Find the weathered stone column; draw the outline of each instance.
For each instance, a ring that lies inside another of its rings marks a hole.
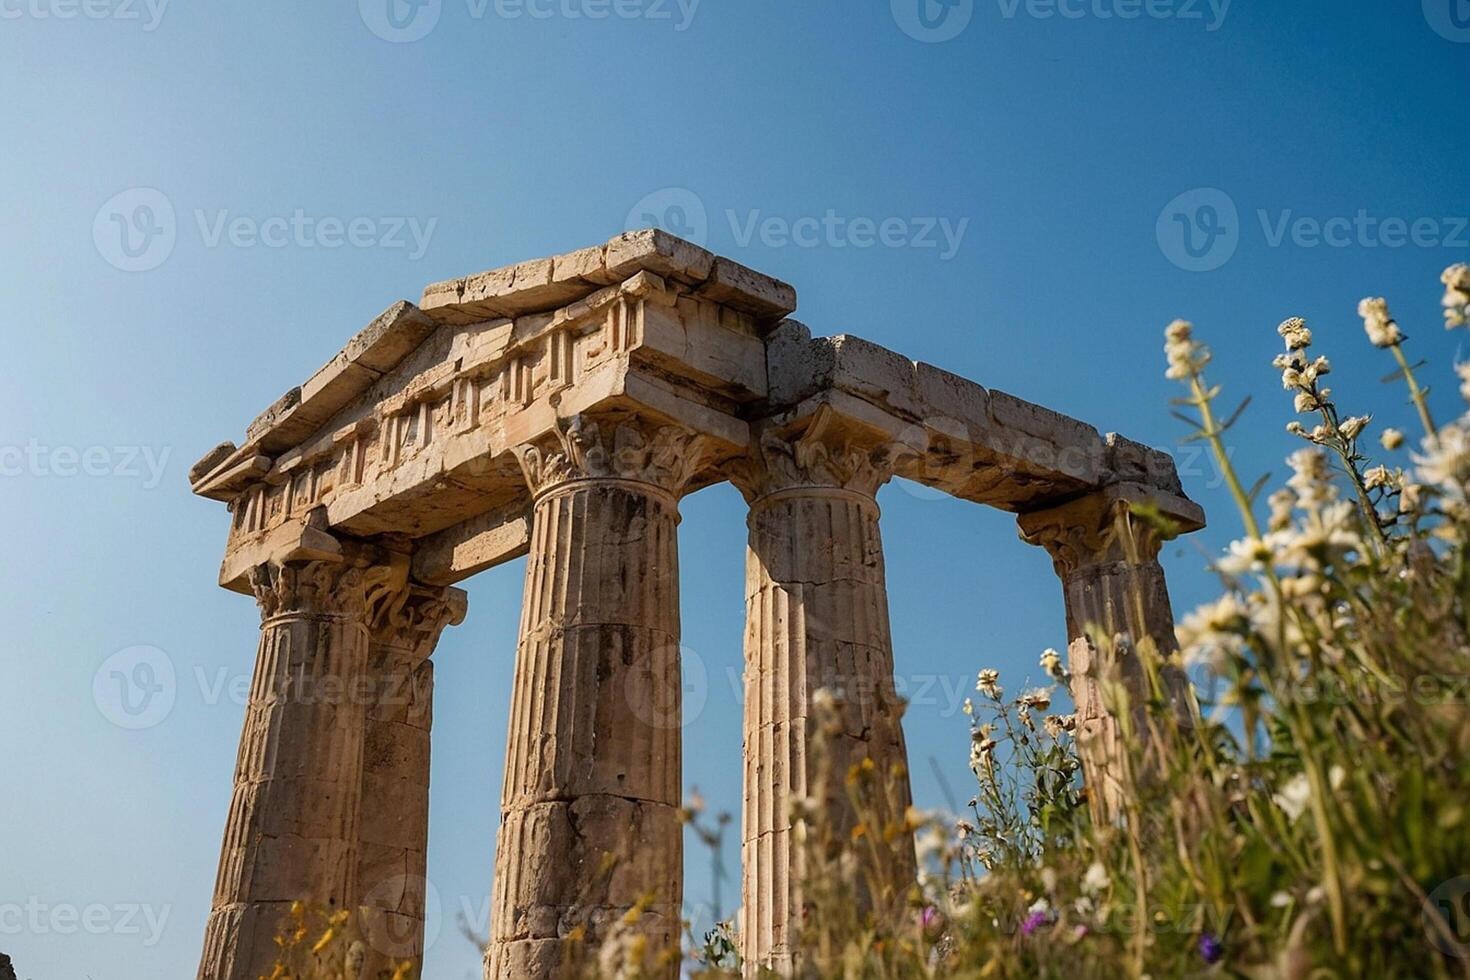
[[[906,751],[901,726],[901,704],[894,688],[892,647],[876,492],[892,475],[892,452],[849,443],[824,413],[793,443],[767,430],[751,457],[732,477],[750,502],[746,592],[743,871],[741,933],[748,976],[765,967],[784,973],[793,966],[802,913],[803,848],[790,811],[793,802],[815,794],[834,835],[845,840],[857,820],[842,785],[849,768],[872,759],[879,782],[892,781],[896,798],[886,801],[890,818],[902,821],[910,801]],[[827,741],[833,781],[817,786],[813,695],[822,688],[837,694],[841,731]],[[912,838],[905,832],[879,846],[890,851],[883,868],[865,869],[896,890],[915,880]],[[859,894],[859,904],[870,904],[876,896]],[[873,828],[875,839],[883,841],[883,828]]]
[[[683,429],[630,421],[598,423],[578,416],[566,424],[555,447],[523,446],[521,460],[536,499],[513,691],[486,972],[490,980],[556,977],[568,937],[578,930],[592,950],[635,904],[647,903],[632,930],[646,939],[650,955],[673,949],[658,974],[676,978],[682,890],[680,639],[677,539],[677,498],[699,465],[704,440]]]
[[[454,588],[426,588],[407,582],[406,577],[369,595],[371,629],[367,672],[371,697],[366,714],[366,733],[362,772],[362,814],[359,833],[358,870],[360,925],[370,953],[368,977],[405,960],[419,961],[423,955],[433,682],[432,653],[444,628],[463,622],[467,602],[465,592]]]
[[[252,980],[271,973],[284,917],[295,899],[329,912],[352,907],[356,900],[362,764],[366,717],[364,698],[353,696],[363,682],[369,657],[365,589],[381,570],[362,568],[350,562],[316,560],[258,565],[250,577],[262,614],[261,636],[238,758],[232,799],[199,975],[202,980]]]
[[[1064,589],[1072,695],[1077,709],[1078,741],[1094,813],[1103,819],[1117,812],[1121,799],[1117,765],[1123,745],[1123,729],[1104,699],[1103,681],[1113,677],[1126,693],[1135,719],[1142,722],[1146,701],[1153,695],[1148,666],[1154,666],[1161,694],[1169,700],[1181,722],[1190,725],[1192,692],[1176,656],[1178,649],[1167,586],[1158,555],[1165,539],[1203,527],[1203,512],[1190,500],[1135,484],[1118,484],[1053,508],[1020,516],[1022,540],[1047,548]],[[1101,650],[1090,635],[1093,630],[1113,641]]]

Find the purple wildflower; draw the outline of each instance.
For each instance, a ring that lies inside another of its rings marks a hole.
[[[1200,936],[1198,944],[1199,953],[1207,964],[1216,964],[1223,958],[1224,950],[1221,941],[1211,933],[1207,932]]]
[[[1021,930],[1023,935],[1028,936],[1032,935],[1038,928],[1049,923],[1050,919],[1049,914],[1045,911],[1038,910],[1030,913],[1021,925]]]

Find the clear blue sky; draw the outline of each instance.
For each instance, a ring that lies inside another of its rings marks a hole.
[[[4,382],[0,387],[0,501],[5,587],[0,590],[0,944],[26,977],[138,980],[193,976],[208,908],[243,710],[228,684],[250,672],[258,618],[253,602],[214,587],[227,524],[223,507],[188,495],[188,465],[318,366],[384,307],[440,279],[606,240],[645,209],[701,232],[709,247],[797,285],[801,317],[818,333],[849,332],[1159,447],[1178,448],[1160,350],[1165,323],[1188,315],[1217,349],[1216,379],[1257,400],[1231,440],[1243,471],[1281,470],[1287,403],[1268,365],[1284,315],[1311,318],[1349,406],[1410,429],[1413,419],[1353,315],[1361,295],[1387,294],[1418,354],[1435,360],[1439,412],[1459,411],[1448,368],[1462,341],[1439,326],[1437,274],[1466,255],[1470,3],[1465,0],[1235,0],[1013,2],[913,0],[617,0],[444,0],[388,18],[384,1],[208,3],[173,0],[0,0]],[[965,799],[966,724],[956,705],[982,665],[1035,679],[1040,649],[1063,644],[1060,595],[1045,554],[1018,543],[1011,517],[894,484],[882,493],[898,673],[919,700],[906,723],[920,804],[943,805],[931,757]],[[464,905],[478,916],[489,892],[522,562],[473,580],[469,619],[439,645],[430,873],[446,914],[427,961],[432,980],[478,977],[478,955],[453,921]],[[708,676],[702,710],[690,712],[685,780],[716,808],[738,813],[743,504],[731,488],[713,488],[686,501],[682,531],[685,643]],[[94,699],[93,678],[114,653],[141,645],[164,651],[175,672],[171,711],[150,728],[119,728]],[[1215,516],[1212,529],[1166,552],[1178,609],[1211,595],[1203,557],[1237,528],[1212,469],[1182,453],[1188,488]],[[690,848],[687,899],[710,897],[707,856]],[[890,243],[865,246],[863,221],[892,219]],[[1328,245],[1298,219],[1336,222]],[[959,241],[920,234],[942,219]],[[357,218],[357,243],[328,247]],[[725,861],[739,874],[733,827]]]

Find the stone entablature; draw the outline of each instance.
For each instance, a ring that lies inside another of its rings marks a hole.
[[[1162,654],[1172,627],[1153,529],[1121,560],[1116,532],[1131,503],[1148,503],[1186,532],[1203,524],[1165,454],[850,336],[816,337],[795,319],[792,287],[660,231],[637,231],[592,248],[432,285],[415,304],[395,303],[311,377],[192,468],[193,491],[228,504],[232,517],[219,583],[262,599],[261,702],[252,706],[245,739],[262,745],[290,739],[302,760],[324,751],[362,769],[361,781],[336,773],[331,828],[318,829],[332,873],[302,894],[363,909],[369,933],[393,933],[395,956],[420,948],[433,652],[440,630],[464,618],[463,594],[449,587],[487,568],[530,553],[512,713],[487,977],[553,976],[567,930],[598,931],[650,890],[657,901],[645,925],[651,942],[676,936],[680,897],[677,552],[678,499],[713,483],[732,481],[751,503],[747,596],[746,878],[743,915],[747,961],[781,967],[794,962],[801,901],[789,801],[805,795],[810,697],[818,686],[846,690],[843,756],[904,773],[876,491],[894,475],[1020,515],[1024,537],[1051,550],[1064,588],[1084,726],[1097,737],[1089,766],[1106,767],[1116,733],[1095,694],[1103,654],[1088,645],[1085,620],[1153,637]],[[271,849],[241,835],[270,821],[311,829],[313,796],[269,791],[275,774],[257,756],[244,757],[201,979],[242,980],[268,970],[261,931],[274,905],[252,882],[271,882]],[[272,671],[325,650],[372,684],[409,691],[404,700],[332,709],[280,700]],[[615,876],[593,900],[548,877],[561,858],[591,862],[599,850],[633,849],[657,858],[642,875]],[[278,595],[329,578],[345,599],[281,619]],[[397,799],[392,823],[360,810],[363,792]],[[372,881],[388,866],[410,868],[406,880]],[[902,854],[888,868],[912,868]]]

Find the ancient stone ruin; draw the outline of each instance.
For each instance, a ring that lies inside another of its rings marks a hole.
[[[640,899],[652,900],[637,924],[655,945],[677,942],[682,899],[680,615],[677,534],[680,498],[717,482],[732,481],[749,501],[746,602],[742,940],[747,963],[782,967],[793,958],[802,901],[790,802],[808,795],[812,696],[823,687],[842,694],[838,758],[904,773],[876,491],[895,475],[1018,514],[1023,537],[1049,551],[1063,588],[1088,776],[1106,799],[1107,759],[1118,734],[1095,683],[1105,665],[1136,690],[1145,681],[1130,644],[1094,646],[1087,625],[1173,649],[1172,615],[1157,554],[1165,536],[1202,527],[1202,511],[1184,496],[1169,456],[850,336],[817,337],[795,320],[792,287],[659,231],[638,231],[599,246],[429,286],[418,305],[398,302],[250,425],[242,445],[220,445],[190,471],[194,493],[227,503],[232,518],[220,584],[257,598],[263,623],[200,974],[204,980],[252,980],[271,971],[279,928],[292,900],[359,912],[372,954],[383,962],[421,954],[434,648],[443,629],[465,618],[465,594],[453,586],[482,570],[528,554],[494,877],[488,978],[553,977],[567,934],[580,925],[592,941]],[[607,853],[622,859],[595,894],[586,890]],[[898,842],[899,860],[912,865],[912,842]],[[1169,521],[1143,520],[1140,504]]]

